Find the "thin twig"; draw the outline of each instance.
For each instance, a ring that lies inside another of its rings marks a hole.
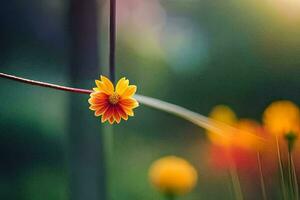
[[[83,89],[69,87],[63,86],[58,85],[44,82],[38,81],[33,80],[19,77],[16,76],[3,73],[0,73],[0,77],[25,83],[27,84],[40,86],[60,90],[76,93],[87,94],[89,94],[94,91],[91,90]]]

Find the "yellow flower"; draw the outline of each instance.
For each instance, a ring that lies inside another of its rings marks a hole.
[[[230,107],[223,105],[216,105],[212,110],[209,115],[210,118],[218,122],[220,122],[231,126],[235,126],[237,123],[237,118],[234,112]],[[220,133],[208,132],[208,137],[211,141],[213,143],[218,145],[227,146],[231,144],[231,141],[233,132],[228,132],[228,131],[232,131],[231,129],[227,131],[225,131],[228,129],[223,129],[225,130],[224,135],[218,134]]]
[[[181,158],[173,156],[168,156],[160,159],[154,162],[149,170],[149,174],[150,180],[155,187],[160,191],[166,194],[173,195],[178,195],[187,193],[192,190],[195,186],[197,182],[197,173],[194,167],[189,163],[185,160]]]
[[[137,89],[136,85],[129,85],[129,81],[125,77],[120,79],[117,84],[115,89],[111,81],[107,78],[101,75],[100,80],[95,81],[97,87],[93,88],[94,93],[93,91],[90,95],[90,99],[87,101],[91,104],[89,108],[95,112],[95,116],[102,116],[101,121],[102,123],[108,120],[111,125],[115,122],[120,123],[121,119],[127,120],[129,116],[133,116],[134,114],[133,109],[139,106],[137,101],[133,97]]]
[[[263,117],[263,121],[266,128],[269,132],[275,135],[280,136],[286,135],[286,134],[290,133],[299,134],[300,130],[300,113],[299,109],[297,105],[290,101],[284,100],[280,101],[278,101],[274,102],[268,106],[264,112]]]

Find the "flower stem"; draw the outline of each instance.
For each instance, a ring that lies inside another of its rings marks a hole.
[[[295,170],[294,162],[293,161],[292,150],[293,149],[289,148],[288,155],[288,172],[289,180],[290,194],[293,199],[298,200],[299,198],[298,185],[297,178]]]
[[[243,195],[239,178],[236,166],[232,157],[230,153],[231,152],[228,152],[229,164],[229,172],[231,179],[234,193],[235,197],[236,200],[243,200]]]
[[[291,199],[296,199],[294,198],[295,192],[294,183],[292,175],[292,165],[291,158],[292,160],[291,156],[291,152],[289,149],[288,154],[288,177],[289,183],[288,181],[289,185],[288,183],[289,187],[289,194]]]
[[[287,199],[286,194],[286,190],[284,176],[283,168],[282,164],[281,155],[279,143],[278,137],[276,134],[276,141],[277,155],[279,168],[280,172],[281,182],[281,186],[283,198],[283,200],[286,200]]]
[[[267,200],[267,196],[266,191],[264,178],[262,168],[261,157],[259,152],[257,152],[257,161],[259,170],[260,178],[260,183],[262,194],[263,200]]]
[[[299,200],[299,193],[298,182],[296,172],[294,163],[293,158],[291,155],[291,160],[292,172],[294,181],[295,191],[295,199],[298,200]]]

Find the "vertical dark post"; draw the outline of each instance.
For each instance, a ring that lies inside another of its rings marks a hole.
[[[110,78],[113,83],[115,83],[115,68],[116,44],[116,0],[110,0],[110,9],[109,28],[109,72]]]
[[[88,108],[88,95],[70,94],[69,121],[69,149],[70,171],[70,200],[106,200],[105,169],[101,128],[101,123],[99,119],[95,118]],[[98,14],[100,9],[98,9],[97,0],[70,0],[70,75],[71,85],[75,87],[86,88],[92,88],[94,85],[94,80],[99,77],[98,44]]]
[[[109,0],[110,5],[109,24],[109,77],[112,82],[115,83],[115,74],[116,46],[116,0]],[[113,184],[112,182],[113,178],[113,174],[111,170],[112,169],[113,157],[113,128],[114,127],[110,126],[105,128],[103,135],[105,143],[105,153],[106,159],[107,173],[108,179],[107,177],[108,193],[107,198],[111,200],[111,189]]]

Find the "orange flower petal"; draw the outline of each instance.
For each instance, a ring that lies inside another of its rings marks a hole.
[[[113,90],[109,89],[104,83],[98,80],[95,80],[96,86],[97,84],[98,90],[99,92],[104,93],[108,95],[112,94],[113,92]]]
[[[114,109],[114,115],[113,113],[114,118],[117,123],[120,123],[121,119],[121,117],[118,112],[115,106]]]
[[[112,107],[109,106],[105,112],[103,114],[101,120],[103,122],[107,121],[108,119],[112,117],[113,113],[113,111]]]
[[[109,104],[108,100],[105,100],[101,101],[96,101],[96,103],[92,103],[91,106],[95,106],[99,107],[108,106]]]
[[[122,108],[123,107],[117,106],[116,108],[120,116],[125,120],[129,119],[128,118],[128,115],[126,113]]]
[[[128,115],[130,116],[134,116],[134,114],[133,110],[127,107],[122,107],[123,111]]]
[[[94,111],[99,109],[103,106],[95,105],[91,105],[89,108],[89,109]]]
[[[100,76],[101,81],[102,81],[109,91],[112,93],[114,92],[114,86],[112,82],[107,78],[104,76]]]
[[[101,92],[93,92],[93,94],[92,92],[90,96],[93,97],[97,98],[98,99],[108,99],[109,95],[106,94]]]
[[[124,77],[122,78],[121,78],[118,82],[116,86],[116,91],[121,97],[122,95],[125,91],[127,88],[129,84],[129,80],[125,80],[127,79]]]
[[[89,99],[94,99],[90,101],[92,102],[92,103],[97,101],[106,100],[110,97],[106,94],[101,92],[93,92],[93,94],[92,92],[90,96],[92,97]]]
[[[134,108],[138,107],[139,104],[138,103],[135,99],[131,98],[127,98],[129,99],[121,99],[119,103],[120,103],[120,105],[127,107]]]
[[[105,111],[106,113],[106,111],[108,108],[108,106],[103,106],[102,108],[98,108],[95,112],[95,116],[99,116],[103,114]]]
[[[114,123],[114,117],[113,116],[109,118],[109,123],[112,124]]]
[[[137,87],[133,85],[129,85],[131,86],[128,86],[122,95],[121,98],[125,99],[126,98],[130,98],[131,97],[136,93]]]

